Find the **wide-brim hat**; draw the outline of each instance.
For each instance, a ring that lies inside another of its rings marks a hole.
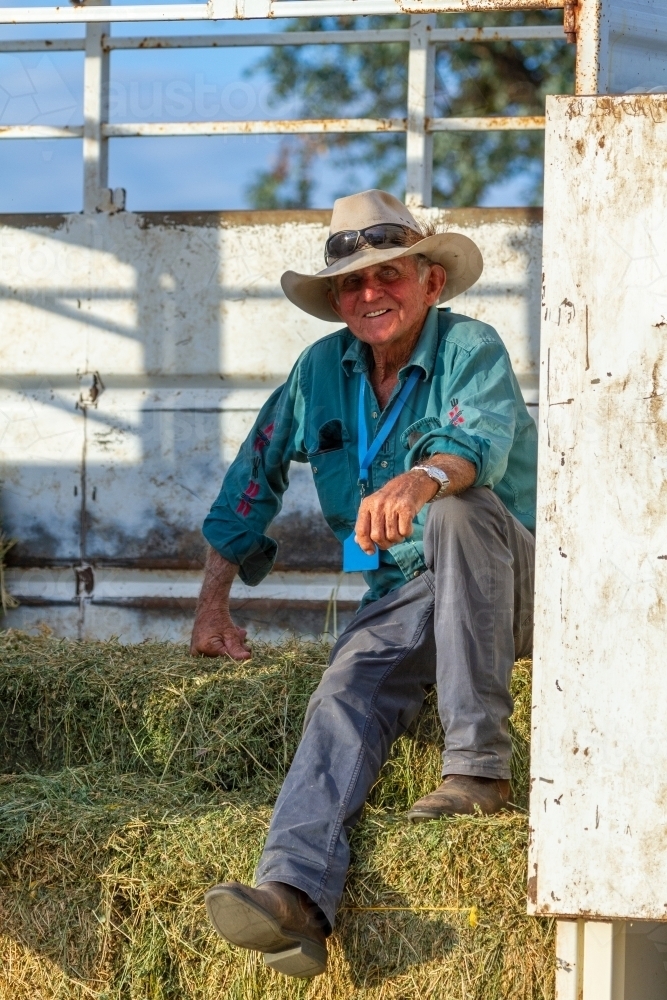
[[[483,257],[477,245],[465,235],[455,232],[446,232],[421,238],[411,246],[380,249],[366,247],[336,261],[317,274],[309,275],[287,270],[281,277],[281,286],[287,298],[300,309],[322,320],[337,322],[339,318],[328,301],[329,279],[387,261],[419,254],[442,266],[446,272],[447,280],[438,302],[444,302],[467,290],[480,278],[483,268]],[[336,200],[333,207],[330,229],[330,235],[346,230],[361,230],[377,224],[399,224],[420,233],[419,225],[405,205],[389,193],[378,190],[370,190]]]

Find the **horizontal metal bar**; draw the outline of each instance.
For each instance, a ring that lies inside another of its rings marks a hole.
[[[194,20],[210,20],[209,5],[203,4],[153,4],[101,6],[89,6],[85,4],[51,7],[30,7],[20,8],[0,7],[0,24],[48,23],[73,23],[159,21]]]
[[[14,53],[18,54],[27,52],[60,51],[85,51],[85,37],[79,38],[45,39],[5,40],[0,40],[0,53]]]
[[[207,122],[130,123],[110,124],[102,126],[103,135],[108,138],[129,137],[243,135],[254,134],[295,134],[401,132],[406,132],[406,118],[386,119],[350,119],[229,121]]]
[[[210,3],[113,5],[100,6],[83,4],[51,7],[0,7],[0,24],[121,22],[246,19],[245,4],[231,0],[209,0]],[[565,0],[266,0],[266,4],[252,4],[250,16],[276,18],[289,17],[346,16],[450,12],[461,13],[519,10],[562,9]]]
[[[103,41],[104,51],[133,50],[282,46],[408,43],[410,29],[375,29],[370,30],[252,33],[215,35],[141,36],[109,36]],[[531,27],[497,27],[461,29],[436,29],[431,32],[431,41],[435,43],[486,41],[563,40],[563,27]],[[54,51],[84,51],[86,38],[80,38],[7,40],[0,40],[0,53],[12,53]]]
[[[500,27],[444,29],[432,29],[431,34],[431,42],[514,41],[541,40],[564,40],[564,33],[562,25],[556,26]]]
[[[223,35],[219,36],[201,35],[127,37],[109,36],[104,43],[105,50],[165,49],[192,48],[327,45],[367,44],[409,42],[410,29],[376,29],[366,30],[257,33]],[[562,26],[550,27],[532,27],[453,29],[436,29],[430,34],[433,43],[520,40],[564,40]]]
[[[83,134],[83,126],[14,125],[0,126],[0,139],[60,139],[81,138]]]
[[[406,131],[408,121],[404,118],[373,119],[361,118],[342,119],[270,120],[240,121],[139,123],[115,123],[102,125],[102,132],[105,138],[138,137],[199,136],[267,134],[286,134],[401,133]],[[427,132],[460,131],[537,130],[545,128],[545,118],[538,116],[506,116],[508,117],[434,118],[426,120]],[[83,126],[11,125],[0,127],[0,139],[51,139],[80,138],[83,134]]]
[[[545,128],[545,118],[541,116],[518,116],[474,117],[431,118],[426,120],[426,127],[428,132],[463,131],[530,130],[541,130]]]
[[[409,29],[375,29],[377,30],[289,32],[234,34],[216,36],[202,35],[129,37],[111,36],[104,41],[105,50],[193,48],[220,47],[255,47],[268,46],[385,43],[409,42]]]
[[[269,17],[376,15],[397,13],[412,14],[443,13],[503,12],[515,10],[563,9],[564,0],[271,0]]]

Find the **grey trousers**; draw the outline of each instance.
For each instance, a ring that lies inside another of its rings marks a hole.
[[[349,862],[349,837],[395,740],[413,723],[423,703],[427,687],[437,683],[438,709],[445,736],[443,773],[509,779],[511,747],[507,724],[513,708],[509,685],[514,659],[531,652],[533,615],[534,539],[489,488],[476,488],[436,502],[429,511],[424,538],[428,571],[360,611],[332,649],[330,663],[309,703],[301,741],[275,807],[265,847],[256,872],[256,882],[282,881],[306,892],[333,925]]]

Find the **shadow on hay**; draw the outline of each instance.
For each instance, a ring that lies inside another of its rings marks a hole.
[[[0,922],[3,934],[34,954],[35,965],[45,958],[66,976],[83,983],[106,980],[112,1000],[141,995],[173,998],[184,996],[180,974],[193,961],[192,949],[203,949],[202,977],[208,963],[238,967],[206,925],[200,898],[207,885],[230,878],[249,880],[263,842],[270,811],[299,740],[305,707],[327,661],[326,647],[298,645],[260,649],[248,665],[193,661],[178,647],[157,644],[131,648],[112,643],[81,644],[15,635],[0,637],[0,751],[6,773],[0,777]],[[433,692],[429,693],[412,733],[399,738],[371,795],[367,816],[353,836],[352,894],[365,887],[362,902],[407,905],[399,882],[410,879],[409,862],[415,843],[406,839],[396,860],[404,875],[382,877],[386,850],[373,824],[373,813],[390,823],[439,782],[443,736]],[[344,912],[340,914],[335,947],[355,988],[371,987],[460,948],[466,933],[444,914]],[[526,662],[517,665],[512,685],[517,708],[513,722],[515,802],[526,801],[531,673]],[[55,982],[43,995],[79,998],[77,991],[58,993]],[[4,992],[0,968],[0,996],[17,996],[12,985]]]
[[[342,912],[337,929],[339,943],[347,964],[349,977],[354,987],[360,989],[371,988],[405,973],[412,967],[442,959],[460,945],[459,933],[444,916],[405,912],[379,913]]]

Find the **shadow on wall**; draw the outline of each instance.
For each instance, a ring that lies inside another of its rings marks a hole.
[[[3,402],[4,520],[18,541],[11,564],[25,568],[79,567],[89,574],[85,581],[70,573],[68,595],[63,598],[62,577],[50,597],[71,602],[94,589],[96,567],[111,566],[149,570],[202,568],[205,548],[200,525],[218,491],[225,468],[240,446],[265,398],[283,380],[301,349],[314,337],[283,299],[277,279],[289,262],[290,242],[277,236],[286,213],[273,213],[270,220],[252,213],[140,216],[123,214],[94,216],[4,217],[0,235],[3,258]],[[283,516],[274,526],[281,543],[280,564],[283,568],[338,569],[339,548],[318,512],[308,470],[298,469],[302,510]],[[317,243],[327,213],[305,213],[313,243]]]
[[[295,309],[282,295],[278,278],[286,267],[309,271],[319,269],[329,212],[305,212],[5,216],[0,221],[3,322],[0,342],[4,375],[0,383],[3,473],[2,517],[7,531],[19,541],[11,554],[13,585],[26,607],[30,600],[52,609],[53,624],[77,618],[79,634],[97,596],[99,571],[111,567],[145,573],[141,588],[136,580],[113,598],[107,584],[105,600],[149,619],[159,599],[165,612],[190,613],[189,604],[169,605],[171,591],[150,576],[167,570],[184,573],[201,569],[205,548],[200,528],[223,476],[268,395],[282,382],[302,349],[333,328]],[[523,386],[533,396],[537,381],[536,334],[539,311],[539,262],[542,217],[538,210],[475,210],[440,213],[446,222],[471,233],[484,249],[487,263],[483,280],[457,307],[499,327]],[[320,514],[309,468],[296,466],[282,512],[271,529],[280,544],[277,569],[332,573],[340,569],[340,549]]]

